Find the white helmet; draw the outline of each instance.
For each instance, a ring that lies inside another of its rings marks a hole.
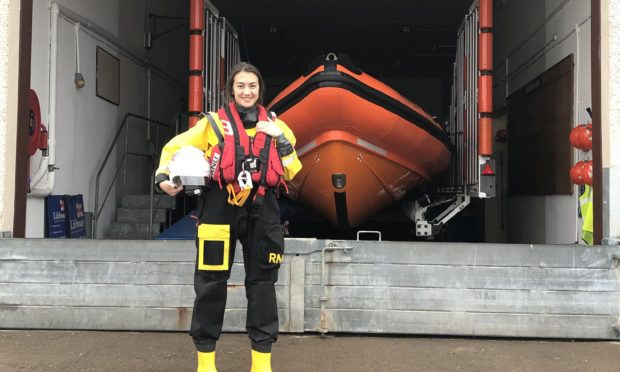
[[[211,177],[209,161],[206,159],[203,151],[193,146],[188,146],[180,149],[173,154],[169,167],[170,173],[170,178],[173,182],[188,186],[205,186]]]

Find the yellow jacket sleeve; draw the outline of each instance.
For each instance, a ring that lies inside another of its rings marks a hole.
[[[168,166],[174,154],[180,149],[187,146],[193,146],[204,151],[206,157],[210,156],[211,149],[218,143],[218,139],[211,126],[206,118],[202,118],[195,126],[182,133],[181,133],[174,137],[163,147],[158,168],[156,172],[157,178],[162,178],[158,175],[169,175],[169,170]],[[219,119],[217,119],[217,115],[212,113],[215,117],[217,123],[219,123]]]
[[[299,159],[295,150],[291,154],[284,156],[281,158],[284,170],[284,180],[288,181],[292,180],[295,176],[301,169],[302,165]],[[291,129],[281,120],[276,118],[276,123],[280,128],[283,132],[284,136],[289,140],[294,149],[296,143],[296,139]]]

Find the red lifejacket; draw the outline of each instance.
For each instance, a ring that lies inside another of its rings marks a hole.
[[[234,103],[232,102],[218,109],[218,115],[224,129],[223,142],[220,137],[220,144],[212,149],[211,160],[211,165],[217,164],[219,158],[219,166],[215,166],[213,170],[212,179],[217,180],[222,188],[222,182],[238,186],[237,179],[242,170],[251,170],[246,165],[254,163],[256,167],[250,172],[253,184],[268,188],[276,188],[283,184],[286,188],[283,178],[283,165],[271,136],[258,131],[254,137],[248,136],[239,115]],[[262,105],[257,105],[258,115],[258,120],[270,120],[266,110]],[[219,129],[211,123],[217,133]]]

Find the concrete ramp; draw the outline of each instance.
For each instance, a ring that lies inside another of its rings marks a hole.
[[[565,245],[535,245],[336,241],[309,239],[287,239],[287,250],[277,286],[281,332],[328,332],[553,338],[619,339],[620,293],[620,247]],[[0,328],[185,331],[189,326],[194,295],[192,283],[195,249],[192,241],[0,239]],[[237,252],[231,280],[224,329],[228,331],[244,331],[246,305],[240,247]]]

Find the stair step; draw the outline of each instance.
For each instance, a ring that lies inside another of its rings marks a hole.
[[[112,228],[110,232],[110,239],[152,239],[149,235],[149,223],[123,222],[115,222],[112,224]],[[152,224],[152,237],[158,236],[161,231],[161,224]]]
[[[147,223],[148,225],[149,219],[149,215],[151,211],[149,208],[118,208],[117,213],[117,222],[124,222]],[[162,223],[166,221],[166,209],[153,209],[153,223]]]
[[[143,208],[150,209],[150,195],[146,194],[133,194],[131,195],[124,195],[122,203],[122,207],[127,208]],[[174,201],[174,197],[166,195],[160,194],[153,194],[153,209],[161,209],[172,208]]]

